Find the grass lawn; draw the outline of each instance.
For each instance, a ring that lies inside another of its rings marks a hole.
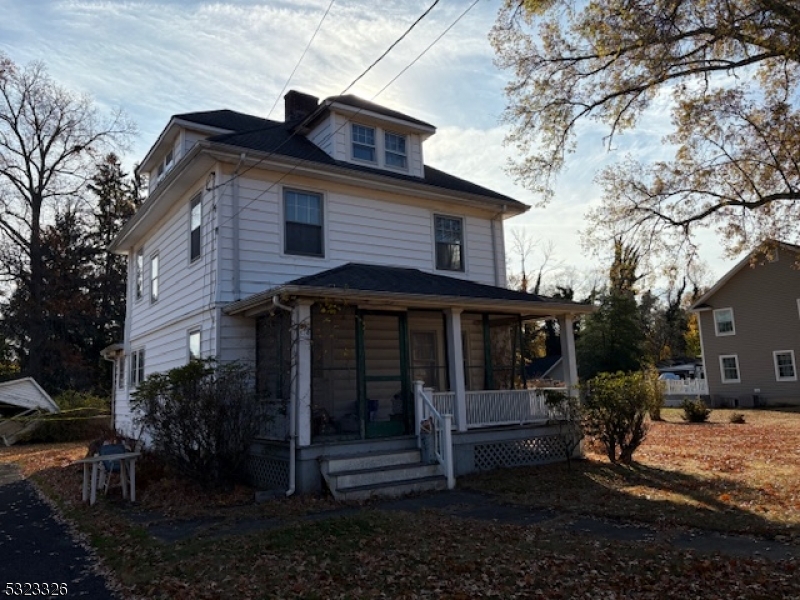
[[[81,469],[68,464],[85,453],[85,446],[75,445],[23,446],[0,449],[0,462],[16,462],[89,538],[127,596],[150,598],[549,598],[800,598],[800,565],[797,560],[774,562],[758,557],[737,558],[716,554],[695,554],[660,543],[608,541],[539,526],[523,526],[454,518],[428,510],[417,514],[386,511],[373,504],[351,513],[319,521],[302,520],[300,516],[336,507],[329,499],[301,497],[253,505],[247,487],[210,495],[145,463],[138,470],[140,509],[177,518],[205,517],[277,519],[281,525],[272,530],[217,537],[197,537],[166,544],[151,537],[142,523],[126,518],[132,510],[117,501],[103,499],[91,508],[80,503]],[[589,452],[589,460],[541,467],[503,470],[458,479],[458,486],[496,493],[504,502],[556,509],[570,513],[618,517],[645,522],[667,530],[687,526],[733,533],[752,533],[800,546],[800,411],[746,411],[746,424],[729,424],[730,411],[714,410],[708,424],[682,423],[678,411],[664,410],[665,422],[654,423],[644,445],[634,456],[638,463],[630,467],[610,465],[602,456]]]

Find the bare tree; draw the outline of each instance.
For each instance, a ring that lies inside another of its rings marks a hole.
[[[119,111],[106,120],[100,119],[90,98],[73,94],[56,84],[48,74],[43,64],[36,62],[21,68],[0,53],[0,242],[3,251],[0,257],[0,277],[5,286],[26,287],[29,306],[29,322],[25,348],[17,348],[24,372],[35,377],[40,374],[46,333],[43,306],[45,284],[43,273],[42,230],[60,208],[79,199],[101,156],[111,148],[125,142],[135,129]]]

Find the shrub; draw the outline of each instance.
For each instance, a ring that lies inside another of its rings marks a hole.
[[[743,424],[746,422],[744,413],[734,412],[729,416],[729,422],[733,424]]]
[[[683,413],[682,418],[686,421],[696,423],[700,423],[708,421],[711,411],[700,398],[693,400],[687,399],[683,400],[682,405]]]
[[[150,376],[140,384],[133,397],[133,405],[136,411],[135,421],[150,435],[155,450],[180,472],[205,484],[231,484],[239,477],[251,442],[258,431],[263,411],[256,395],[250,370],[239,363],[217,364],[212,360],[195,360],[184,366]]]
[[[634,452],[644,440],[648,429],[647,417],[650,411],[659,400],[658,388],[645,373],[639,372],[627,374],[620,372],[614,374],[610,373],[601,373],[583,385],[585,414],[584,422],[586,433],[600,443],[612,463],[620,462],[630,464]]]
[[[105,436],[110,429],[110,404],[109,399],[69,389],[53,399],[62,412],[45,415],[40,425],[33,431],[28,440],[34,442],[56,443],[88,440]]]
[[[544,390],[545,404],[548,408],[550,416],[554,418],[559,429],[559,436],[562,442],[566,460],[571,469],[571,459],[584,437],[583,424],[583,408],[579,399],[564,392],[556,390]]]

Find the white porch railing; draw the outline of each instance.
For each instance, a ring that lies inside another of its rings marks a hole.
[[[434,406],[432,398],[432,388],[423,389],[423,381],[414,381],[416,414],[417,419],[415,428],[418,442],[418,447],[423,448],[423,443],[431,443],[429,450],[441,467],[443,473],[447,479],[448,489],[453,489],[455,484],[452,437],[452,414],[443,414]],[[430,436],[427,441],[423,442],[423,436]]]
[[[504,390],[470,391],[466,392],[466,412],[467,418],[466,429],[483,428],[504,425],[517,425],[544,420],[548,420],[551,416],[545,402],[544,392],[548,389],[566,393],[567,389],[563,388],[540,388],[520,390]],[[440,392],[432,394],[432,402],[439,412],[455,414],[455,392]]]
[[[707,380],[703,379],[688,379],[686,380],[662,380],[664,394],[669,395],[689,395],[693,396],[702,395],[708,395],[708,387]]]

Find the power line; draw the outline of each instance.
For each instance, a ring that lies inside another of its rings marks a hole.
[[[405,67],[375,94],[369,100],[373,100],[390,86],[403,74],[416,63],[458,23],[465,16],[469,13],[480,0],[474,0],[454,21]],[[293,167],[251,200],[239,208],[239,213],[260,199],[298,169],[303,164],[309,162],[308,158],[310,154],[305,157],[297,158],[298,162]],[[297,127],[288,138],[265,156],[239,174],[240,177],[272,156],[295,135],[299,127]],[[359,107],[358,110],[349,117],[336,129],[323,138],[322,143],[326,142],[340,131],[365,109]],[[439,0],[435,1],[423,14],[421,18],[416,20],[414,25],[427,15]],[[237,215],[233,215],[219,224],[224,225]],[[377,61],[361,74],[366,73]],[[408,33],[409,28],[400,39]],[[234,178],[230,177],[226,184]],[[396,42],[389,47],[395,47]]]
[[[271,115],[289,84],[313,42],[322,25],[335,1],[336,0],[331,0],[329,4],[310,39],[307,44],[300,57],[277,97],[269,112],[267,114],[267,119]]]

